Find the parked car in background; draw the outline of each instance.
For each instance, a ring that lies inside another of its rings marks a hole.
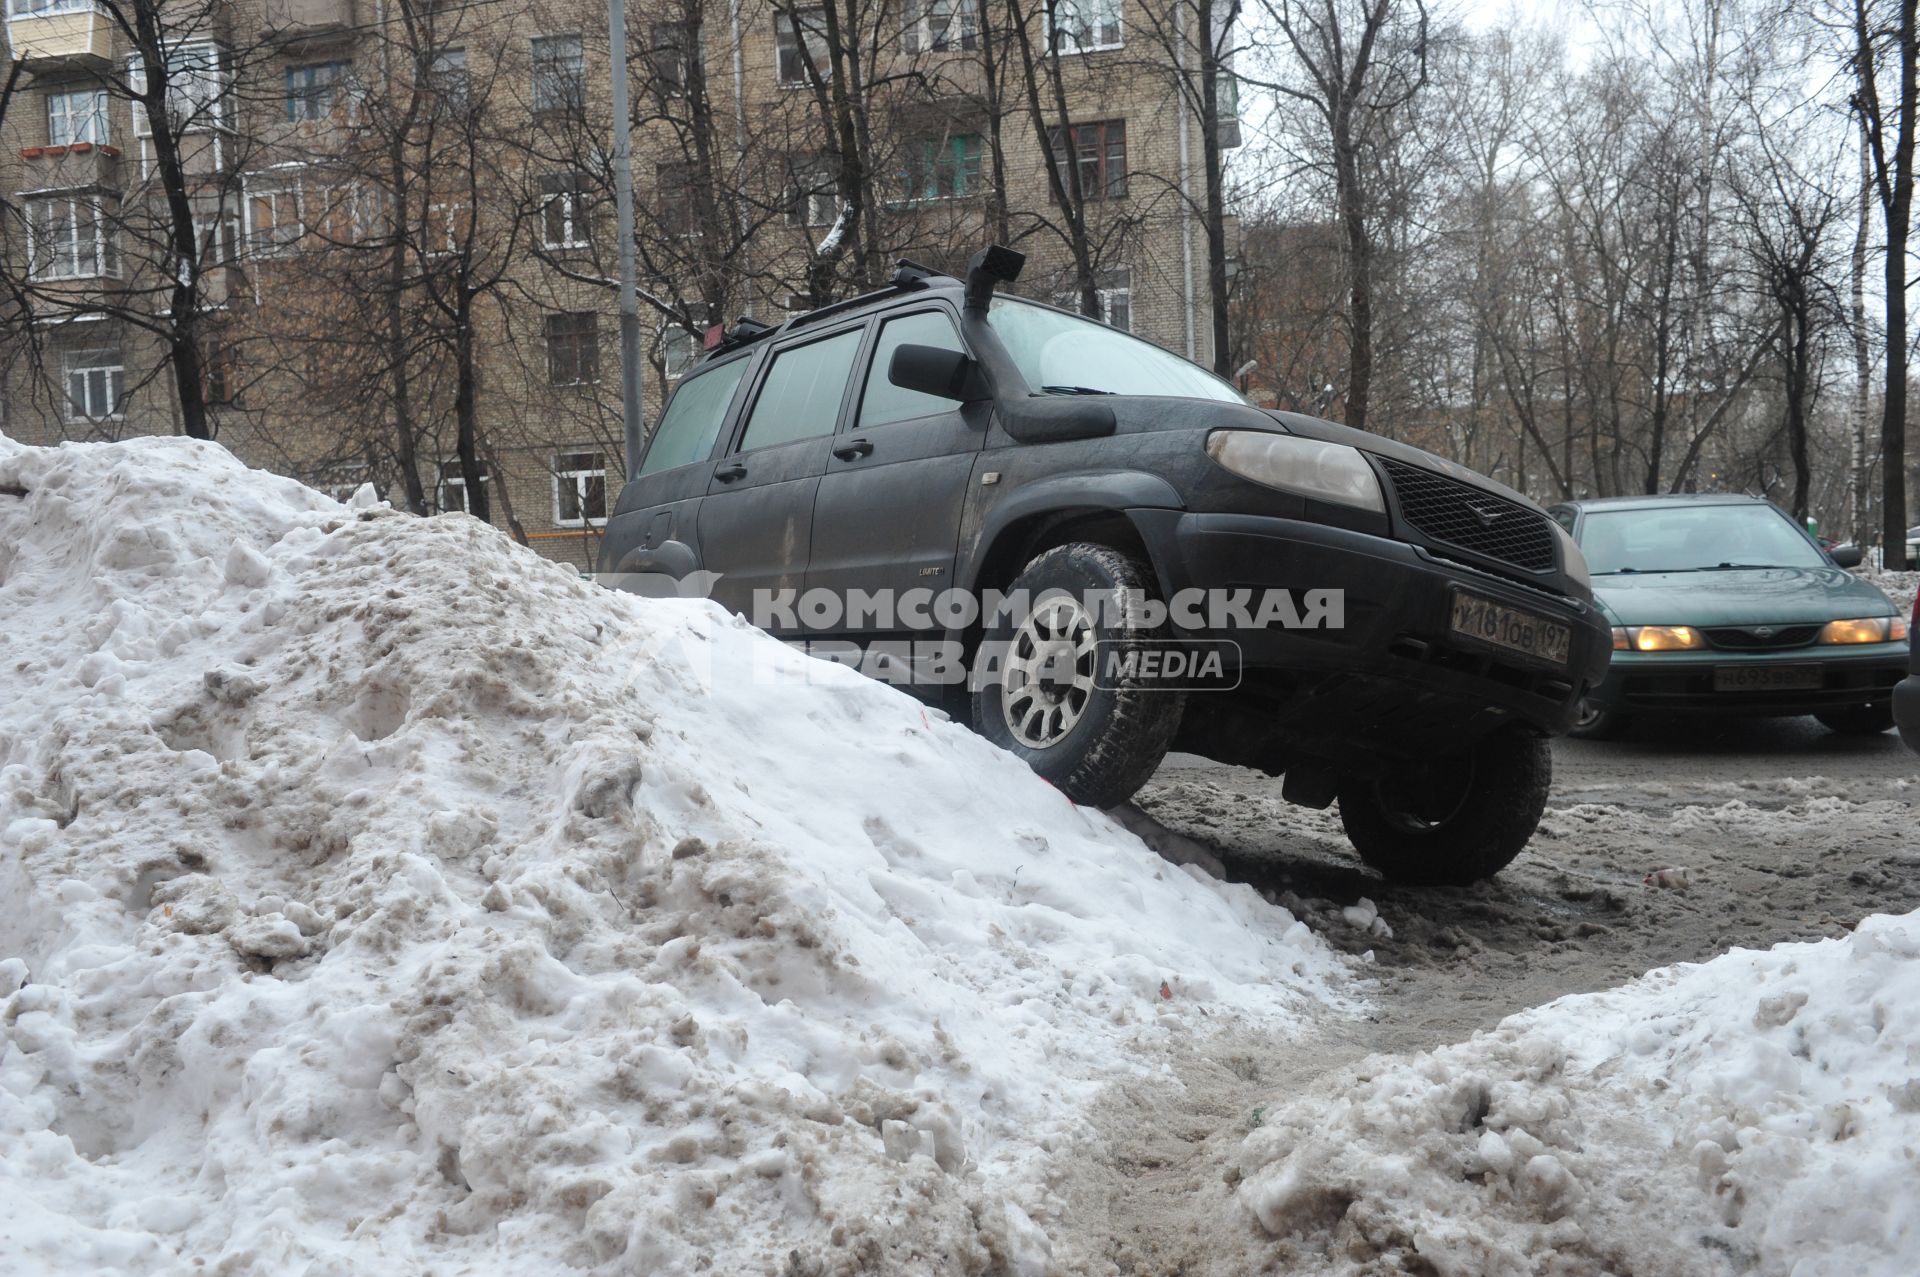
[[[890,288],[720,338],[678,386],[606,528],[600,569],[616,587],[629,576],[717,574],[713,601],[751,617],[768,592],[879,596],[931,589],[1036,600],[1029,611],[975,622],[961,617],[930,636],[825,605],[821,623],[771,612],[758,622],[781,637],[862,650],[928,636],[954,652],[961,681],[913,681],[906,689],[947,709],[1080,802],[1103,807],[1128,799],[1173,748],[1276,774],[1286,800],[1339,811],[1350,840],[1366,864],[1399,881],[1469,882],[1499,871],[1528,843],[1546,800],[1552,767],[1547,737],[1563,732],[1609,659],[1608,635],[1577,547],[1536,503],[1463,467],[1401,443],[1305,416],[1257,409],[1224,380],[1163,349],[1081,316],[993,291],[1018,273],[1020,255],[996,248],[977,254],[964,282],[903,262]],[[1214,601],[1252,607],[1313,593],[1342,602],[1338,624],[1233,624],[1212,614]],[[1149,676],[1147,656],[1172,650],[1231,653],[1233,675],[1217,685],[1173,686]],[[1171,606],[1189,594],[1207,598],[1205,618]],[[1134,600],[1120,617],[1090,605],[1100,598]],[[1149,602],[1168,602],[1163,622],[1148,621]]]
[[[1909,623],[1880,589],[1845,569],[1861,559],[1857,546],[1826,552],[1784,511],[1764,499],[1733,495],[1674,495],[1586,500],[1555,505],[1550,513],[1576,538],[1589,562],[1598,601],[1612,626],[1613,659],[1607,677],[1583,701],[1572,734],[1591,737],[1612,734],[1631,718],[1812,715],[1832,730],[1846,734],[1878,734],[1893,726],[1892,695],[1909,662]]]

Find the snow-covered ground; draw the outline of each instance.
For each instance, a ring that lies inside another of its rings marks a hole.
[[[1527,1274],[1768,1274],[1910,1277],[1920,1266],[1920,913],[1869,919],[1847,938],[1728,954],[1703,964],[1661,970],[1616,991],[1563,998],[1455,1046],[1413,1056],[1372,1057],[1268,1108],[1233,1157],[1216,1236],[1244,1238],[1239,1251],[1222,1245],[1212,1271],[1314,1273],[1432,1272],[1443,1277],[1523,1277]]]
[[[1240,1024],[1288,1030],[1349,996],[1344,964],[1281,908],[1156,856],[1106,815],[1075,808],[1009,756],[856,673],[803,659],[700,602],[643,602],[586,584],[463,516],[418,520],[364,502],[352,509],[185,440],[32,449],[1,442],[0,528],[0,1273],[455,1273],[1036,1273],[1048,1270],[1059,1180],[1085,1133],[1085,1106],[1110,1079],[1160,1072],[1171,1046]]]
[[[243,469],[218,447],[165,440],[41,451],[1,445],[0,531],[0,1274],[991,1274],[1785,1274],[1920,1273],[1920,915],[1870,918],[1846,938],[1733,954],[1548,1004],[1437,1051],[1506,1010],[1756,936],[1837,934],[1874,909],[1913,907],[1910,781],[1840,770],[1783,778],[1761,753],[1674,766],[1641,742],[1631,784],[1563,788],[1535,846],[1503,879],[1458,893],[1385,890],[1353,867],[1331,814],[1283,806],[1270,779],[1169,769],[1126,820],[1179,860],[1279,858],[1263,895],[1158,857],[1112,817],[1073,807],[1009,757],[878,683],[795,655],[698,601],[641,601],[590,586],[462,516],[420,520]]]

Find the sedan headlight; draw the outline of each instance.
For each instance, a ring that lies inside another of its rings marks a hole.
[[[1382,513],[1386,507],[1377,476],[1360,451],[1349,446],[1260,431],[1220,430],[1207,437],[1206,453],[1225,469],[1264,486]]]
[[[1697,628],[1682,625],[1675,626],[1649,625],[1651,626],[1612,627],[1613,650],[1624,651],[1657,652],[1701,649],[1708,646]]]
[[[1837,620],[1827,623],[1822,629],[1819,640],[1820,644],[1869,644],[1905,640],[1908,636],[1908,625],[1901,617],[1893,616]]]

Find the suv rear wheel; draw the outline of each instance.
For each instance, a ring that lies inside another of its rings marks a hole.
[[[1392,882],[1421,885],[1466,885],[1497,874],[1528,844],[1545,806],[1551,782],[1551,753],[1547,740],[1510,731],[1487,737],[1459,758],[1435,765],[1418,774],[1400,773],[1380,778],[1352,778],[1341,783],[1338,796],[1343,827],[1362,860]]]
[[[1017,755],[1074,801],[1102,808],[1130,799],[1159,766],[1178,728],[1185,694],[1096,676],[1096,658],[1168,636],[1166,626],[1148,627],[1139,603],[1154,594],[1152,573],[1138,559],[1107,546],[1071,542],[1033,558],[1008,589],[1011,596],[1031,599],[1028,615],[1003,618],[987,633],[980,652],[997,660],[998,670],[985,671],[973,692],[973,723],[983,736]],[[1104,610],[1094,601],[1111,598],[1122,606]]]

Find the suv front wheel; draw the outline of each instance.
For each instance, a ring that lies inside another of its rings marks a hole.
[[[1341,819],[1350,841],[1363,861],[1392,882],[1420,885],[1467,885],[1498,873],[1526,847],[1545,807],[1551,781],[1551,753],[1547,740],[1513,731],[1488,736],[1464,754],[1417,771],[1409,769],[1379,778],[1355,777],[1343,781],[1338,790]]]
[[[1106,677],[1123,668],[1126,650],[1167,638],[1166,625],[1147,626],[1142,604],[1154,595],[1151,572],[1140,560],[1107,546],[1071,542],[1033,558],[1008,589],[1011,597],[1030,601],[1025,614],[997,618],[979,651],[992,665],[976,671],[972,710],[976,729],[989,740],[1017,755],[1075,802],[1098,807],[1112,806],[1130,798],[1160,765],[1179,725],[1185,694],[1146,686],[1133,676]]]

